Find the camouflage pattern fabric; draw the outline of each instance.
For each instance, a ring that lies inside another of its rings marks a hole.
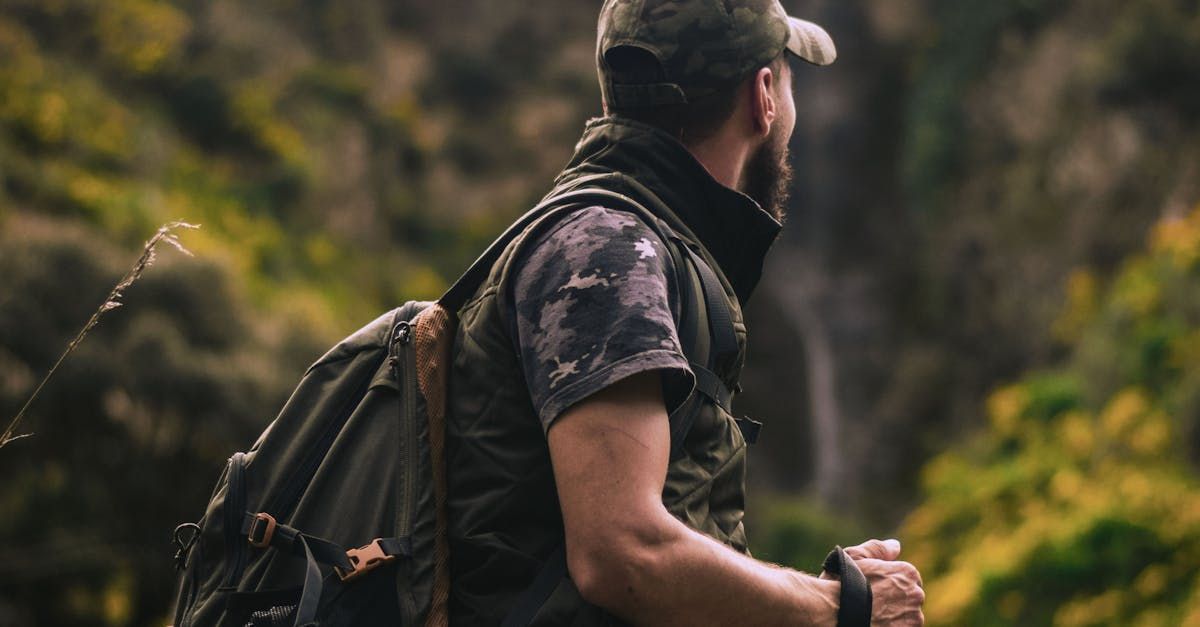
[[[603,6],[598,25],[597,62],[604,100],[612,106],[629,107],[681,104],[730,86],[771,62],[786,49],[813,65],[828,65],[836,59],[837,53],[832,38],[821,26],[788,15],[778,0],[608,0]],[[658,60],[665,80],[651,83],[630,83],[615,76],[605,56],[617,46],[633,46],[649,52]]]
[[[675,378],[692,378],[676,332],[675,310],[678,300],[670,256],[661,240],[633,215],[594,206],[575,213],[527,249],[527,257],[517,261],[510,315],[516,320],[516,341],[533,404],[544,429],[568,407],[624,378],[643,371],[665,369]],[[678,406],[684,398],[667,399],[669,411]],[[667,389],[690,389],[690,380],[681,385],[667,385]]]

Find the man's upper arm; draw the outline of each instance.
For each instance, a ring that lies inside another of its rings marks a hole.
[[[548,436],[553,467],[565,524],[569,566],[576,583],[586,585],[589,567],[610,568],[615,548],[653,544],[655,534],[670,517],[660,502],[670,453],[669,410],[683,401],[692,384],[692,375],[680,345],[675,318],[674,270],[666,244],[648,227],[629,213],[591,206],[572,215],[530,245],[514,265],[511,296],[515,338],[531,399]]]
[[[550,453],[562,511],[572,577],[583,586],[590,573],[580,571],[609,558],[616,548],[656,543],[660,538],[651,537],[660,527],[654,523],[666,514],[661,499],[669,458],[670,429],[661,393],[660,376],[658,372],[644,372],[620,381],[571,407],[554,423],[548,433]]]

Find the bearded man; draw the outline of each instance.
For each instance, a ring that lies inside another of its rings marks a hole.
[[[730,401],[744,359],[746,336],[740,310],[759,280],[764,256],[781,228],[789,176],[787,147],[796,119],[790,59],[820,66],[834,62],[835,44],[820,26],[788,16],[777,0],[607,0],[599,19],[597,60],[606,117],[589,122],[573,157],[543,204],[556,208],[507,247],[482,286],[460,311],[450,376],[447,441],[452,624],[526,625],[685,624],[921,625],[923,596],[917,569],[898,560],[899,543],[873,541],[833,554],[820,578],[749,558],[743,523],[746,444],[757,432],[756,423],[732,417]]]

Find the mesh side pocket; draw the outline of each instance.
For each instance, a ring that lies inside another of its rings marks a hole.
[[[443,627],[448,625],[448,600],[449,584],[445,505],[446,485],[444,448],[447,381],[450,357],[450,347],[455,329],[454,317],[438,303],[419,314],[415,321],[415,344],[417,352],[417,373],[420,390],[426,401],[435,504],[435,559],[431,606],[425,622],[426,627]]]
[[[297,605],[293,604],[287,605],[274,606],[268,609],[254,612],[250,615],[250,620],[246,623],[245,627],[281,627],[293,625]]]

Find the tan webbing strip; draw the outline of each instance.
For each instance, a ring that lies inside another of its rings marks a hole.
[[[434,577],[431,606],[425,625],[429,627],[446,627],[448,623],[448,602],[449,584],[446,503],[445,420],[448,369],[450,365],[450,348],[454,326],[452,316],[440,305],[434,304],[422,312],[415,320],[415,342],[418,385],[427,405],[431,462],[433,473],[436,527]]]

